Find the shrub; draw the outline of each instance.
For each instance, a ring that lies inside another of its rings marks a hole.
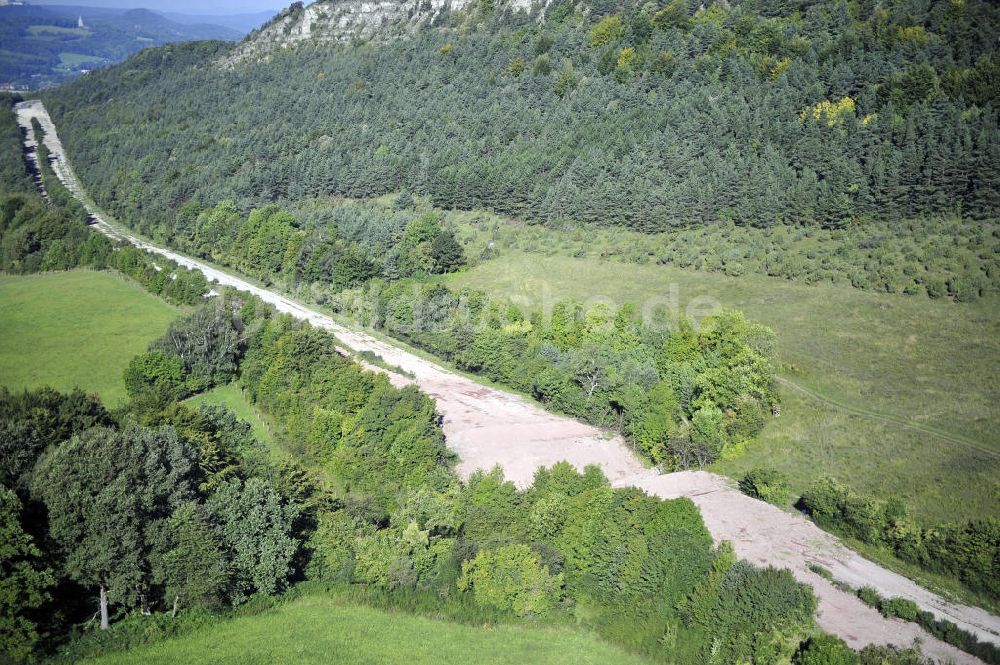
[[[774,469],[764,468],[757,468],[749,471],[739,482],[739,489],[746,495],[771,503],[780,507],[784,507],[788,505],[790,498],[790,488],[784,475]]]
[[[858,654],[852,650],[840,639],[831,635],[822,635],[811,638],[801,645],[800,649],[793,660],[794,665],[856,665],[860,662]]]
[[[887,617],[894,617],[909,621],[916,621],[919,609],[916,603],[911,600],[899,597],[896,597],[883,601],[879,609],[882,614]]]
[[[883,599],[875,588],[868,586],[864,586],[857,591],[857,596],[866,604],[877,609],[880,608]]]
[[[551,575],[548,569],[539,565],[538,556],[526,545],[519,544],[501,547],[497,549],[480,551],[475,558],[462,564],[462,575],[458,582],[459,590],[472,591],[478,604],[512,612],[519,616],[528,616],[547,613],[560,601],[563,574]]]
[[[833,581],[834,579],[832,572],[827,568],[819,564],[815,563],[808,563],[808,569],[824,578],[829,581]]]

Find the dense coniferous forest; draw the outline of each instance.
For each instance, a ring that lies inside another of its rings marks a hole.
[[[1000,208],[1000,132],[996,121],[1000,65],[993,37],[1000,29],[996,5],[981,1],[712,3],[695,12],[695,4],[678,0],[658,9],[651,5],[555,2],[546,9],[545,18],[483,9],[446,29],[426,29],[413,38],[339,46],[305,44],[225,67],[207,64],[226,56],[230,47],[212,42],[153,50],[63,89],[47,100],[98,202],[135,226],[169,237],[175,224],[173,211],[195,199],[206,206],[230,197],[243,207],[331,192],[360,198],[407,188],[449,208],[485,207],[517,218],[553,222],[565,219],[651,231],[717,222],[764,227],[785,224],[839,227],[930,215],[994,218]]]

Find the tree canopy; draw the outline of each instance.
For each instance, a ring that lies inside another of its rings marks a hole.
[[[784,225],[838,227],[944,214],[979,220],[997,217],[1000,189],[996,35],[1000,22],[996,4],[980,0],[916,4],[911,2],[738,2],[608,3],[549,3],[543,20],[505,11],[487,13],[460,30],[462,13],[434,28],[387,40],[342,44],[306,40],[274,58],[221,66],[231,48],[217,43],[178,45],[151,50],[50,93],[46,100],[72,156],[89,166],[81,175],[98,202],[141,230],[172,238],[178,226],[176,211],[192,201],[206,206],[230,198],[242,209],[330,194],[367,198],[401,190],[426,195],[442,208],[488,208],[512,217],[557,223],[567,220],[651,231],[727,222],[764,228]],[[295,235],[294,229],[268,223],[269,241]],[[265,265],[278,266],[282,256],[267,256]],[[254,103],[244,103],[247,89],[254,90]]]

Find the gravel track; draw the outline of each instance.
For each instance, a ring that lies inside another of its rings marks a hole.
[[[835,578],[856,587],[871,585],[885,597],[901,596],[977,635],[979,639],[1000,644],[1000,619],[979,608],[955,604],[860,556],[806,519],[741,494],[725,477],[701,471],[661,474],[644,468],[622,439],[576,421],[550,413],[526,399],[481,384],[359,330],[343,326],[326,315],[204,263],[143,240],[112,224],[89,200],[67,160],[53,124],[41,102],[31,101],[17,105],[18,120],[31,137],[31,118],[38,118],[45,132],[44,142],[54,158],[53,167],[60,180],[89,208],[95,229],[205,273],[207,279],[254,294],[280,310],[333,332],[343,345],[356,352],[370,351],[411,374],[412,378],[388,372],[395,385],[414,383],[436,399],[448,445],[459,455],[458,474],[465,479],[475,470],[500,465],[508,478],[522,487],[530,484],[536,468],[565,460],[580,469],[591,464],[599,465],[615,487],[635,486],[662,498],[689,497],[700,509],[706,525],[716,541],[730,540],[739,556],[758,564],[790,569],[797,579],[812,586],[819,601],[817,620],[820,627],[839,636],[856,649],[872,643],[908,646],[919,640],[926,655],[944,663],[977,664],[982,661],[936,639],[912,623],[886,619],[852,595],[841,591],[807,567],[816,562],[830,570]]]

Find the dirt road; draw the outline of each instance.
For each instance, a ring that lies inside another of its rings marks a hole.
[[[276,293],[162,247],[152,245],[109,223],[99,210],[90,205],[66,158],[50,118],[40,102],[26,102],[17,107],[19,122],[30,129],[30,118],[37,117],[45,131],[44,142],[55,158],[53,168],[64,183],[88,207],[99,230],[203,272],[210,280],[255,294],[278,309],[334,332],[344,345],[356,351],[370,351],[412,374],[412,379],[393,374],[396,384],[412,381],[437,400],[448,444],[459,456],[458,473],[465,479],[476,469],[501,465],[507,477],[522,486],[529,484],[536,468],[567,460],[579,468],[596,463],[615,486],[635,486],[663,498],[688,497],[698,505],[715,540],[731,540],[738,555],[758,564],[789,568],[798,579],[813,586],[819,600],[818,625],[858,648],[871,643],[907,646],[921,639],[925,654],[938,660],[972,664],[982,662],[932,637],[912,623],[886,619],[848,593],[844,593],[807,568],[810,561],[824,565],[838,579],[857,587],[869,584],[886,597],[901,596],[977,635],[981,639],[1000,644],[1000,619],[978,608],[954,604],[859,556],[806,519],[741,495],[726,478],[702,471],[661,474],[645,469],[620,438],[608,436],[595,428],[550,413],[526,399],[482,385],[363,332],[340,325],[327,316]]]

